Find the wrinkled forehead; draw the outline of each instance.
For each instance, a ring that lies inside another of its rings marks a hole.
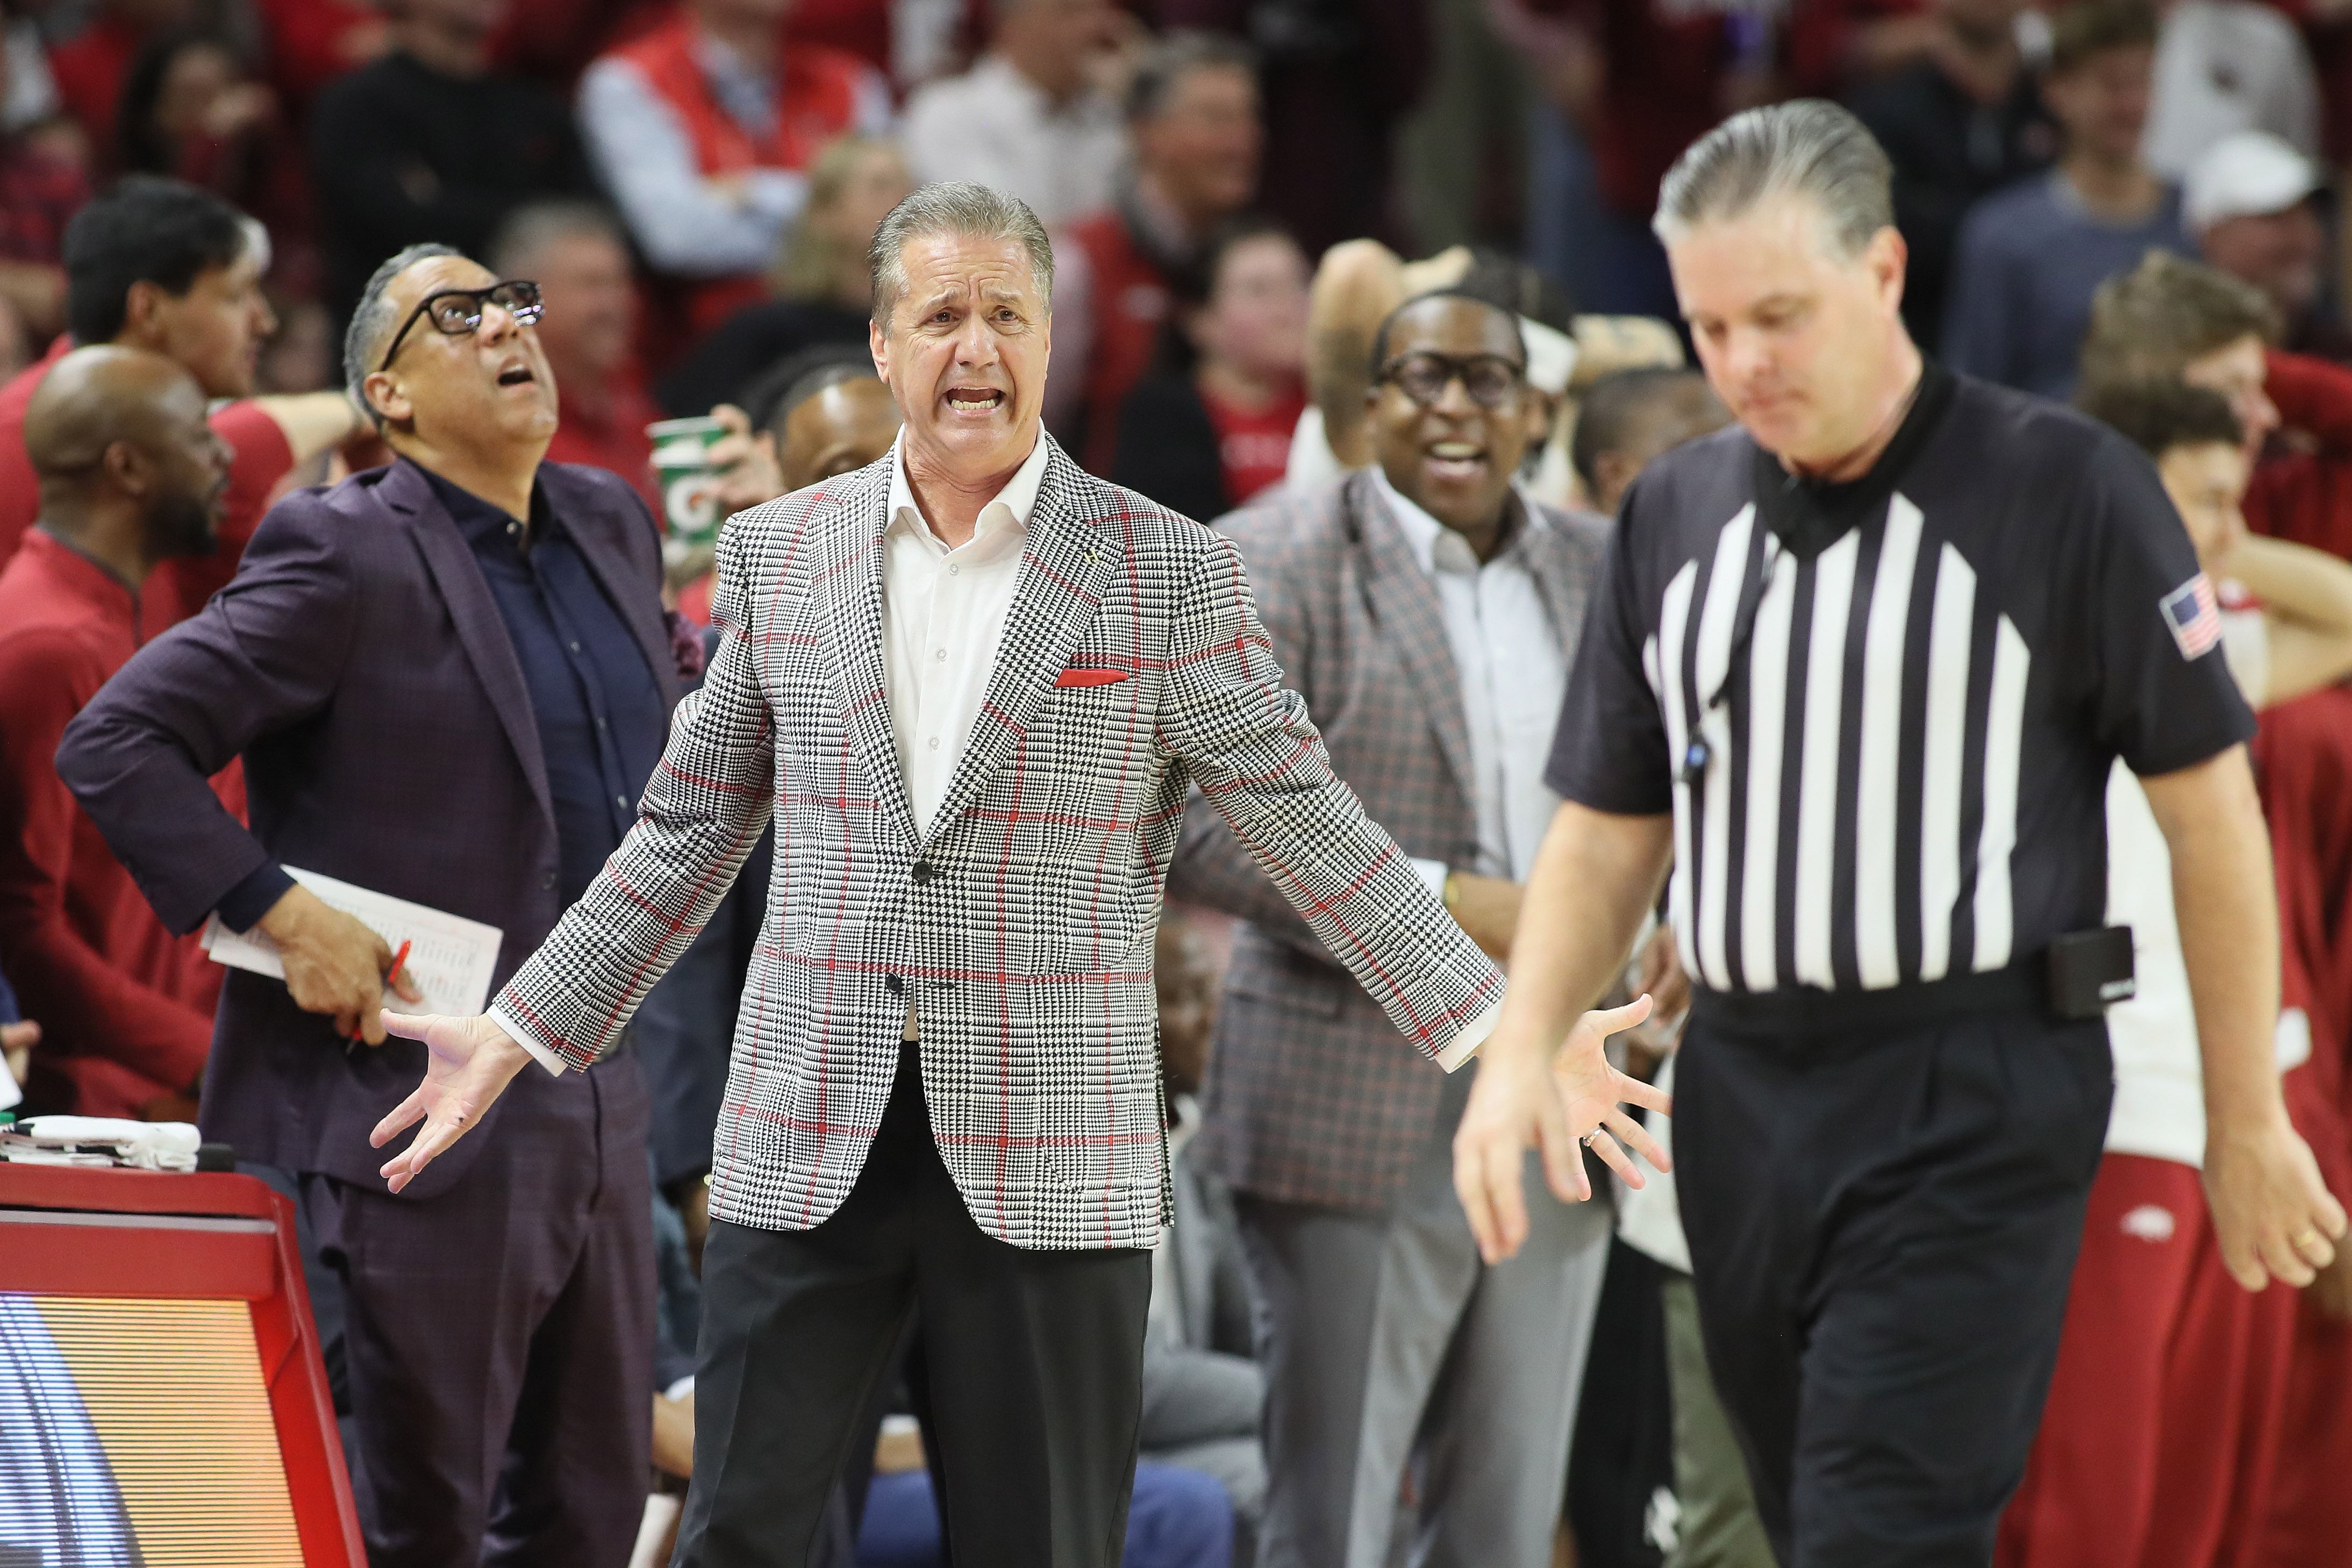
[[[1026,246],[1019,240],[949,233],[913,236],[906,242],[901,256],[908,300],[961,299],[974,296],[1042,306],[1044,294]]]
[[[477,261],[462,256],[435,256],[420,261],[397,276],[386,288],[386,299],[403,315],[430,295],[446,289],[485,288],[497,280],[495,275]]]

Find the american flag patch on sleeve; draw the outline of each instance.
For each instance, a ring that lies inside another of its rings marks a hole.
[[[2222,625],[2216,594],[2208,577],[2200,572],[2160,601],[2161,612],[2185,660],[2193,660],[2210,651],[2221,638]]]

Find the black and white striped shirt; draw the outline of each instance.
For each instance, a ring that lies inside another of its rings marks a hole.
[[[1872,475],[1845,486],[1797,486],[1736,426],[1660,458],[1627,495],[1601,596],[1586,625],[1547,778],[1564,797],[1608,812],[1675,815],[1671,912],[1689,973],[1716,991],[1878,988],[2003,967],[2035,956],[2056,936],[2101,924],[2105,888],[2105,790],[2113,758],[2151,775],[2202,761],[2251,735],[2252,716],[2193,621],[2200,574],[2188,538],[2144,455],[2071,410],[1931,368],[1904,425]]]

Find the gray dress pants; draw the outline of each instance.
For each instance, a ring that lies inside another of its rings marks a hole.
[[[1337,1210],[1237,1195],[1237,1212],[1252,1277],[1258,1355],[1268,1380],[1265,1427],[1268,1490],[1258,1556],[1262,1568],[1386,1568],[1408,1466],[1413,1479],[1409,1561],[1417,1568],[1546,1568],[1562,1511],[1570,1435],[1613,1222],[1607,1198],[1565,1206],[1551,1197],[1534,1158],[1528,1166],[1530,1236],[1516,1258],[1486,1268],[1453,1189],[1451,1144],[1475,1067],[1450,1076],[1438,1118],[1404,1192],[1387,1214]]]

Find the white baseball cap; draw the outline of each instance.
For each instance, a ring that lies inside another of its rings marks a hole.
[[[2200,232],[2230,218],[2278,213],[2298,204],[2321,187],[2321,178],[2311,162],[2282,138],[2258,129],[2233,132],[2211,145],[2189,168],[2183,186],[2183,217],[2190,231]]]

